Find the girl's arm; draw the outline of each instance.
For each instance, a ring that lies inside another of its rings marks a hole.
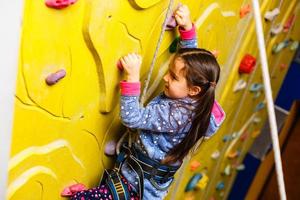
[[[177,23],[179,27],[180,39],[178,44],[178,48],[197,48],[197,43],[196,30],[195,26],[192,22],[190,17],[190,13],[189,8],[185,5],[180,5],[174,13],[174,16]]]
[[[133,83],[122,81],[120,84],[121,91],[120,114],[121,120],[124,125],[130,128],[138,129],[149,130],[156,132],[171,132],[180,131],[180,129],[184,127],[184,123],[188,121],[188,115],[182,114],[187,112],[187,110],[183,108],[171,109],[171,104],[167,101],[161,99],[161,96],[159,96],[150,102],[146,107],[141,107],[139,104],[140,86],[140,82]]]

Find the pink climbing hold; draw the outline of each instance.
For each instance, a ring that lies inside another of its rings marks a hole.
[[[62,9],[69,6],[70,5],[74,4],[77,0],[46,0],[45,3],[47,7],[58,9]]]
[[[72,185],[65,188],[64,189],[61,193],[61,196],[64,197],[68,197],[72,196],[78,192],[82,191],[86,189],[86,186],[85,185],[81,183],[77,183],[77,184]]]
[[[116,147],[117,145],[115,141],[108,141],[110,142],[106,143],[104,151],[105,153],[105,155],[110,156],[112,156],[116,154]]]
[[[67,72],[63,69],[60,70],[47,76],[46,81],[47,85],[51,86],[52,85],[56,84],[59,80],[65,77],[66,73]]]

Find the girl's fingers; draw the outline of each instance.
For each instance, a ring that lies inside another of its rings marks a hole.
[[[181,24],[182,22],[182,18],[180,16],[176,15],[175,14],[175,18],[178,24]]]

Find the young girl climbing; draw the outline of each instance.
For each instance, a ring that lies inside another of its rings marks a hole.
[[[174,175],[181,165],[183,160],[198,141],[203,138],[209,138],[216,132],[225,118],[225,114],[221,107],[215,100],[215,88],[219,78],[220,68],[213,54],[206,50],[197,48],[197,43],[195,27],[190,18],[190,13],[187,6],[181,5],[176,10],[174,14],[180,33],[179,49],[171,59],[167,73],[163,78],[165,84],[164,91],[147,104],[146,108],[139,105],[140,91],[140,69],[142,62],[142,57],[135,53],[128,54],[120,59],[125,72],[126,79],[120,83],[121,92],[120,113],[122,123],[129,128],[138,130],[138,135],[133,141],[132,146],[124,145],[121,149],[123,153],[124,157],[118,160],[122,177],[123,186],[128,188],[127,193],[123,199],[134,199],[157,200],[164,198],[174,178]],[[107,185],[103,184],[98,187],[76,193],[71,199],[73,200],[96,199],[113,199],[113,192],[109,190]]]

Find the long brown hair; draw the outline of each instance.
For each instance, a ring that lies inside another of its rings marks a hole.
[[[166,157],[163,161],[163,163],[173,163],[179,160],[181,161],[189,152],[201,137],[205,136],[207,130],[210,122],[210,118],[215,98],[215,86],[219,80],[220,68],[218,63],[216,59],[212,53],[204,49],[196,48],[182,48],[176,53],[174,59],[178,58],[178,57],[182,58],[185,64],[185,75],[187,80],[188,86],[199,86],[201,89],[200,93],[193,98],[197,101],[196,106],[193,110],[194,115],[192,121],[191,127],[188,133],[183,140],[172,149],[168,153]]]

